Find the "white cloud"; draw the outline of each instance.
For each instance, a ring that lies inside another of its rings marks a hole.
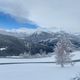
[[[21,28],[17,29],[6,29],[6,31],[10,32],[23,33],[30,34],[36,31],[36,29],[32,29],[24,28]]]
[[[58,29],[55,27],[51,28],[47,28],[39,27],[35,29],[31,29],[22,27],[17,29],[12,28],[14,29],[4,29],[0,28],[0,32],[5,32],[5,31],[9,32],[22,33],[31,34],[35,32],[39,32],[38,33],[42,31],[49,32],[56,32],[61,30],[59,29]]]
[[[0,10],[5,12],[8,13],[12,14],[13,15],[18,17],[27,18],[29,14],[29,13],[26,6],[24,5],[23,1],[19,0],[20,1],[16,0],[0,0]]]

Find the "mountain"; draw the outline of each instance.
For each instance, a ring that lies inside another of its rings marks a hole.
[[[56,44],[62,36],[63,35],[65,35],[71,42],[73,44],[74,50],[80,50],[80,36],[73,34],[64,32],[64,31],[57,32],[53,33],[54,32],[40,31],[36,31],[33,33],[29,35],[28,36],[25,32],[24,34],[22,33],[8,32],[7,32],[3,30],[2,33],[0,30],[0,48],[3,49],[7,49],[3,51],[3,56],[6,55],[4,56],[9,55],[7,56],[12,55],[17,55],[24,54],[25,51],[28,55],[28,53],[32,55],[39,53],[39,54],[43,54],[44,51],[46,54],[54,52],[54,47],[55,49]],[[1,55],[2,55],[2,51],[0,54]]]
[[[0,34],[0,56],[6,56],[19,55],[20,53],[24,53],[25,49],[24,42],[22,40],[12,36],[4,35]]]
[[[36,43],[34,42],[41,42],[39,41],[44,40],[48,39],[53,38],[53,33],[51,33],[43,31],[38,31],[40,32],[37,31],[35,32],[26,38],[28,42],[29,41]]]
[[[30,41],[35,42],[33,43],[44,41],[50,41],[57,40],[61,37],[63,36],[61,35],[66,35],[68,39],[69,38],[70,40],[74,40],[73,39],[79,41],[80,41],[80,40],[79,36],[74,35],[76,34],[67,33],[63,31],[61,31],[53,33],[54,32],[41,31],[39,32],[37,31],[32,34],[26,37],[27,40]],[[78,39],[79,40],[77,40],[77,39]]]
[[[79,36],[77,36],[73,34],[67,33],[63,31],[58,32],[54,33],[49,32],[51,33],[48,32],[45,32],[41,31],[43,32],[35,32],[31,35],[25,38],[26,43],[27,43],[30,48],[31,53],[33,54],[40,53],[41,49],[42,51],[46,51],[46,53],[48,53],[53,52],[57,42],[58,42],[60,37],[62,37],[63,33],[66,37],[67,35],[67,37],[71,42],[73,44],[74,50],[80,50],[80,40]]]
[[[56,42],[60,40],[58,39],[64,35],[70,40],[73,45],[74,43],[75,48],[80,48],[80,37],[75,35],[76,34],[67,33],[63,31],[61,31],[59,32],[53,33],[53,34],[52,38],[49,38],[45,40],[41,40],[40,42],[47,43],[51,43],[53,44],[58,43]]]

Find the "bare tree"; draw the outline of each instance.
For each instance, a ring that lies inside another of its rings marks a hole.
[[[72,56],[71,52],[72,50],[72,46],[71,41],[66,37],[68,36],[63,35],[59,38],[59,42],[58,40],[56,47],[55,48],[55,53],[56,57],[55,55],[56,59],[56,63],[60,65],[62,66],[60,67],[64,67],[64,64],[71,63],[71,65],[73,65],[72,62],[71,58]]]

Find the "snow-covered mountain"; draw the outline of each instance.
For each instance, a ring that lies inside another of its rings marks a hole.
[[[54,34],[54,32],[40,31],[35,31],[35,32],[27,37],[27,40],[28,38],[30,42],[30,40],[34,42],[46,41],[51,40],[49,41],[57,39],[63,35],[66,35],[68,39],[69,38],[71,41],[73,39],[79,41],[80,41],[79,36],[74,35],[76,34],[67,33],[63,31],[55,32]]]
[[[13,36],[6,35],[0,34],[0,56],[5,56],[9,55],[7,56],[12,55],[18,55],[23,52],[24,52],[25,47],[24,44],[23,40],[21,39],[19,39]]]
[[[43,31],[38,31],[40,32],[37,31],[35,32],[26,38],[28,41],[37,42],[41,42],[39,41],[46,40],[52,38],[53,38],[53,33],[51,33]]]
[[[11,49],[15,51],[16,48],[18,51],[19,45],[23,45],[24,46],[24,49],[22,55],[26,50],[28,54],[29,51],[32,55],[39,53],[40,53],[41,50],[46,51],[46,53],[50,53],[53,52],[56,44],[59,40],[60,36],[61,38],[63,34],[67,36],[67,37],[71,42],[73,45],[74,48],[75,46],[75,50],[80,50],[80,37],[77,35],[69,33],[63,32],[65,31],[55,32],[55,33],[42,30],[37,30],[32,33],[33,34],[28,35],[28,34],[24,32],[25,33],[17,32],[9,32],[2,30],[0,32],[1,39],[0,40],[1,41],[0,44],[1,42],[0,47],[2,48],[7,47],[5,45],[11,46],[9,45],[15,46],[17,43],[17,47],[15,48],[11,47]],[[19,47],[23,48],[22,46]],[[20,44],[21,41],[22,44]]]

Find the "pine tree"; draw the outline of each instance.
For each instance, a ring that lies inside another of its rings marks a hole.
[[[62,35],[59,39],[59,41],[58,41],[56,46],[55,49],[55,53],[56,57],[55,55],[56,59],[56,63],[60,65],[62,66],[60,67],[64,67],[64,64],[71,63],[71,65],[73,65],[72,62],[71,58],[73,55],[71,53],[72,49],[72,45],[70,40],[68,39],[66,35]]]

